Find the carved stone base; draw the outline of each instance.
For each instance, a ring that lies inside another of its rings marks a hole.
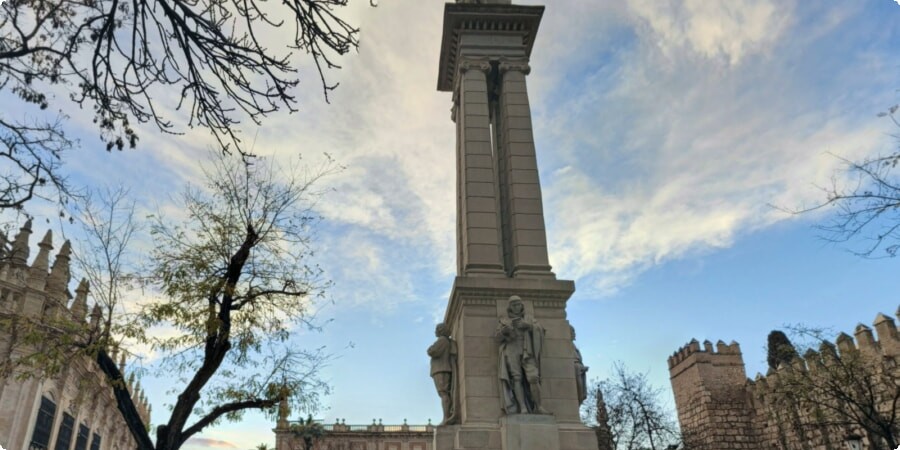
[[[518,414],[501,418],[500,423],[502,450],[560,450],[559,428],[553,416],[532,414]]]
[[[457,425],[451,426],[436,427],[435,431],[433,447],[434,450],[501,450],[500,436],[500,432],[497,426],[462,426]]]
[[[559,424],[553,416],[543,415],[514,415],[501,418],[499,424],[459,425],[435,427],[432,450],[597,450],[597,441],[594,431],[581,424]]]

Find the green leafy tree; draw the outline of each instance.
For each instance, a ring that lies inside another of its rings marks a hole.
[[[790,364],[798,355],[795,348],[787,336],[781,330],[774,330],[767,336],[767,362],[770,369],[775,370],[781,365]]]
[[[151,216],[147,223],[154,245],[143,262],[147,267],[140,279],[147,298],[122,305],[130,292],[123,290],[121,258],[114,250],[128,242],[101,236],[123,236],[121,221],[134,216],[109,214],[112,224],[101,218],[93,225],[101,232],[92,237],[99,246],[83,248],[101,253],[101,257],[81,257],[98,272],[92,276],[98,299],[88,324],[63,318],[51,322],[42,317],[19,326],[21,344],[36,351],[15,361],[20,367],[29,364],[35,376],[54,376],[77,353],[92,359],[107,379],[125,423],[140,450],[175,450],[207,427],[225,420],[239,420],[246,411],[261,411],[275,418],[283,399],[296,410],[314,411],[329,386],[317,377],[318,370],[328,357],[322,349],[304,350],[289,340],[296,327],[317,327],[309,311],[314,301],[321,299],[330,285],[317,265],[312,264],[314,230],[319,218],[313,209],[321,193],[314,189],[315,182],[340,168],[329,159],[316,168],[302,171],[296,167],[281,172],[272,162],[257,158],[252,165],[216,152],[212,163],[204,169],[205,185],[187,188],[178,200],[181,217]],[[175,399],[168,416],[148,432],[113,354],[127,351],[133,345],[149,347],[161,357],[155,365],[156,375],[178,380]],[[117,205],[131,208],[120,196],[113,195]]]

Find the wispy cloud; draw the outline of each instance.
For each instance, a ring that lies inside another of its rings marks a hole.
[[[871,71],[859,67],[878,64],[873,55],[887,50],[872,43],[859,54],[829,55],[819,49],[837,39],[854,39],[846,34],[853,26],[853,11],[807,11],[796,20],[791,3],[756,2],[746,5],[727,2],[629,2],[633,28],[625,32],[613,54],[599,46],[591,47],[596,61],[563,89],[580,94],[547,100],[539,109],[538,140],[553,150],[543,171],[552,258],[559,274],[589,282],[581,285],[581,295],[594,296],[613,292],[643,270],[670,259],[732,245],[737,236],[788,218],[767,205],[793,207],[822,199],[814,184],[826,184],[840,163],[829,152],[853,158],[885,146],[888,122],[875,120],[879,95],[889,103],[891,85],[872,84]],[[577,73],[586,67],[571,59],[558,64]],[[831,70],[829,77],[807,78],[823,70]],[[805,35],[811,27],[819,34],[816,40]],[[611,29],[601,34],[623,33]],[[842,28],[841,38],[832,34]]]
[[[777,41],[791,21],[793,1],[749,0],[726,1],[682,0],[656,1],[650,0],[630,0],[627,5],[637,20],[637,26],[648,30],[647,37],[667,55],[673,58],[683,58],[685,50],[705,58],[720,59],[730,65],[738,65],[747,55],[764,51]]]
[[[851,157],[885,146],[888,127],[873,116],[892,99],[896,70],[888,65],[891,29],[872,31],[860,17],[873,3],[818,5],[774,1],[630,0],[624,3],[560,1],[548,5],[537,41],[529,81],[549,232],[551,259],[559,276],[578,280],[581,295],[614,291],[645,269],[673,258],[729,246],[741,235],[786,218],[766,206],[770,203],[788,206],[814,202],[819,194],[812,185],[827,183],[838,163],[827,151]],[[429,3],[397,0],[370,9],[362,2],[351,5],[349,14],[363,28],[361,52],[343,58],[344,68],[331,74],[341,85],[326,105],[316,79],[302,70],[298,114],[273,114],[261,129],[246,128],[244,135],[258,153],[283,159],[328,153],[348,169],[321,182],[322,187],[334,188],[318,206],[325,218],[317,256],[337,284],[332,293],[339,303],[383,309],[384,305],[432,298],[427,283],[449,279],[455,272],[455,197],[454,126],[449,119],[450,96],[435,90],[442,9]],[[136,164],[119,171],[106,154],[72,163],[84,179],[104,180],[110,172],[138,183],[148,208],[157,201],[164,212],[172,209],[166,196],[184,182],[197,180],[196,161],[212,140],[193,136],[174,140],[148,133]],[[139,175],[147,167],[155,167],[151,175]]]

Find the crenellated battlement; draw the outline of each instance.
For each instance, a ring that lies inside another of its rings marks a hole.
[[[819,350],[807,349],[802,356],[796,357],[791,364],[792,368],[804,370],[815,370],[817,365],[827,363],[827,357],[838,357],[842,355],[859,352],[870,357],[882,356],[895,358],[900,356],[900,338],[895,320],[882,313],[878,313],[873,322],[873,328],[861,323],[856,326],[852,336],[844,332],[839,333],[834,342],[824,341],[820,343]],[[777,370],[770,369],[765,376],[757,372],[752,383],[760,383],[767,385],[766,378],[776,376],[779,371],[788,369],[780,364]]]
[[[84,326],[70,328],[87,332],[100,326],[103,312],[98,304],[89,305],[90,286],[86,279],[80,280],[73,292],[68,289],[71,278],[71,243],[66,239],[54,255],[53,232],[47,231],[37,245],[38,250],[30,264],[32,221],[28,219],[11,241],[5,233],[0,233],[0,315],[9,319],[9,326],[0,329],[0,356],[5,362],[34,350],[19,337],[17,329],[27,323],[48,325],[45,329],[59,330],[61,323]],[[85,357],[66,361],[64,369],[50,379],[19,378],[0,379],[0,385],[6,385],[0,392],[0,402],[15,402],[16,417],[5,421],[0,410],[0,435],[9,439],[9,447],[24,448],[31,436],[27,421],[34,416],[35,396],[47,398],[56,403],[60,410],[72,411],[84,420],[109,443],[124,448],[133,446],[133,440],[122,423],[115,400],[103,374],[92,359]],[[113,347],[109,354],[123,375],[128,373],[126,386],[144,423],[150,423],[151,408],[144,391],[136,380],[134,372],[127,372],[126,354]],[[85,381],[93,394],[83,398],[76,394],[85,387]],[[102,417],[102,421],[91,421],[91,417]]]
[[[809,348],[800,356],[781,333],[787,351],[770,353],[770,368],[765,375],[757,373],[752,380],[745,377],[740,347],[733,340],[729,345],[719,340],[715,347],[707,340],[702,345],[695,339],[681,347],[667,359],[682,432],[691,439],[693,448],[728,449],[751,449],[781,447],[794,445],[805,448],[828,448],[829,443],[841,442],[847,433],[857,433],[856,429],[839,429],[815,422],[809,411],[788,409],[782,401],[783,384],[791,371],[808,371],[810,376],[849,355],[857,356],[874,361],[893,361],[900,356],[900,336],[895,319],[879,312],[870,326],[860,323],[854,329],[852,335],[843,331],[831,341],[822,341],[817,349]],[[770,334],[770,347],[777,337]]]
[[[704,340],[702,350],[700,344],[696,339],[692,339],[691,341],[680,348],[671,355],[668,359],[668,365],[670,370],[687,360],[691,356],[697,354],[714,357],[717,355],[734,356],[740,356],[741,352],[739,344],[732,340],[730,344],[726,344],[721,340],[717,341],[715,348],[709,340]]]

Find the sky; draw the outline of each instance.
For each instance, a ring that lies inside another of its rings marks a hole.
[[[850,333],[858,323],[871,324],[877,314],[897,311],[900,263],[894,259],[864,259],[852,254],[863,242],[835,245],[825,242],[814,226],[828,220],[830,209],[796,217],[781,210],[809,207],[824,199],[820,186],[846,182],[839,158],[855,160],[896,149],[897,125],[877,114],[900,102],[900,6],[892,0],[817,2],[785,0],[558,0],[515,2],[548,5],[534,47],[528,79],[551,263],[558,278],[575,280],[576,290],[566,309],[591,380],[606,378],[616,360],[647,375],[672,405],[666,358],[692,338],[740,342],[749,377],[765,370],[764,340],[770,330],[797,323]],[[441,408],[428,371],[427,347],[433,340],[434,323],[442,318],[455,272],[455,194],[454,125],[450,120],[450,94],[436,90],[443,3],[418,0],[381,0],[375,9],[358,0],[345,9],[346,19],[362,28],[360,50],[341,59],[343,68],[328,75],[341,85],[325,103],[317,80],[306,70],[298,92],[300,111],[271,115],[259,129],[246,128],[255,152],[286,162],[300,154],[314,162],[326,151],[347,169],[322,181],[329,191],[317,207],[324,218],[318,229],[317,261],[335,283],[317,315],[326,325],[321,333],[298,329],[295,343],[312,348],[324,346],[336,356],[321,374],[334,388],[316,417],[332,424],[337,417],[354,424],[440,421]],[[139,149],[108,153],[96,138],[89,117],[73,113],[69,125],[83,145],[64,162],[72,181],[93,186],[124,184],[142,209],[171,208],[170,195],[200,178],[197,164],[213,141],[201,130],[189,130],[186,136],[163,136],[143,126]],[[274,441],[273,422],[252,413],[244,421],[210,428],[184,448],[249,448]],[[141,380],[153,405],[153,424],[159,424],[170,400],[168,380],[147,375]],[[66,226],[38,221],[35,233]]]

